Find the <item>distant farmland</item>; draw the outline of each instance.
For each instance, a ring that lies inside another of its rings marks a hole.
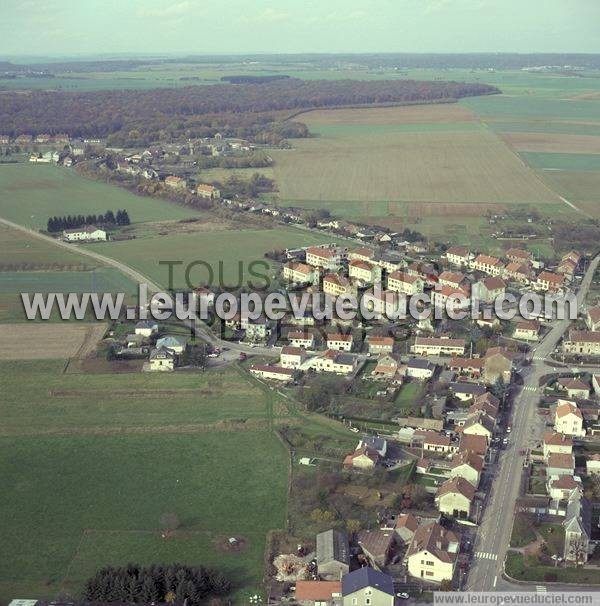
[[[295,149],[274,153],[276,177],[284,203],[329,208],[331,203],[339,214],[343,202],[393,202],[471,204],[534,204],[555,203],[559,200],[495,135],[480,124],[471,113],[460,106],[422,106],[408,108],[364,109],[320,111],[303,114],[302,119],[317,137],[294,142]],[[367,207],[360,214],[370,214]]]

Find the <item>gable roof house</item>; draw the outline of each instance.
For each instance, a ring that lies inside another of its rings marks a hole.
[[[575,491],[572,495],[568,502],[563,527],[565,532],[564,549],[564,557],[567,562],[571,562],[578,565],[586,563],[591,552],[594,546],[590,544],[591,532],[591,528],[592,508],[590,503],[579,491]]]
[[[419,526],[419,522],[416,516],[411,513],[402,513],[396,518],[395,531],[404,543],[408,544],[412,541],[413,537]]]
[[[346,456],[343,463],[344,467],[350,467],[365,470],[373,470],[380,460],[380,456],[377,451],[366,446],[360,446],[352,453]]]
[[[173,371],[175,364],[175,356],[173,352],[163,347],[158,349],[156,348],[151,350],[148,363],[147,370],[152,371]]]
[[[555,292],[560,291],[564,287],[565,281],[565,276],[562,274],[557,274],[547,271],[542,271],[538,276],[535,285],[536,289],[542,291],[551,291]]]
[[[349,571],[350,552],[347,534],[337,529],[331,529],[327,531],[319,533],[316,538],[316,549],[317,569],[319,574],[323,579],[330,580],[338,580]]]
[[[516,355],[503,347],[493,347],[488,349],[485,355],[485,361],[483,369],[483,380],[489,385],[493,385],[500,380],[505,384],[510,384],[512,377],[513,360]]]
[[[539,341],[540,323],[538,320],[531,319],[533,320],[524,320],[517,323],[513,334],[513,338],[528,341]]]
[[[557,380],[557,388],[566,392],[567,397],[576,399],[579,398],[588,398],[590,395],[590,386],[578,378],[563,378]]]
[[[472,258],[472,256],[468,248],[459,246],[449,247],[445,254],[445,257],[448,263],[455,265],[460,267],[469,265]]]
[[[546,460],[550,454],[558,453],[567,454],[572,454],[573,448],[573,442],[572,438],[561,433],[559,433],[549,430],[544,433],[543,438],[543,455]]]
[[[481,410],[479,410],[469,415],[464,425],[462,426],[461,431],[464,434],[479,435],[486,437],[488,444],[491,440],[493,435],[495,423],[494,419]]]
[[[345,575],[342,579],[342,606],[394,606],[395,598],[394,583],[391,577],[381,572],[369,567],[363,567]]]
[[[461,477],[477,488],[484,465],[484,461],[483,457],[473,452],[465,450],[454,454],[451,461],[450,478]]]
[[[505,293],[506,288],[506,284],[503,279],[497,276],[489,276],[479,281],[474,285],[473,289],[477,299],[486,303],[492,303],[499,297]]]
[[[564,353],[595,356],[600,355],[600,331],[589,331],[571,330],[569,334],[568,339],[564,340],[562,348]]]
[[[395,380],[393,381],[402,383],[402,378],[399,373],[400,363],[396,356],[392,354],[384,354],[378,358],[375,369],[371,373],[371,377],[378,379]]]
[[[393,292],[403,293],[407,295],[415,295],[424,291],[424,279],[418,275],[413,275],[400,271],[394,271],[387,276],[387,289]]]
[[[550,453],[547,458],[546,476],[553,476],[572,475],[575,467],[575,460],[573,454],[559,453]]]
[[[320,580],[316,581],[310,580],[297,580],[295,586],[294,597],[297,602],[304,606],[333,606],[337,600],[341,597],[341,581],[334,581]]]
[[[392,353],[394,348],[395,341],[393,337],[386,336],[368,335],[367,340],[370,355],[371,354]]]
[[[453,532],[444,528],[436,521],[419,527],[415,533],[405,556],[408,571],[411,576],[429,582],[438,583],[453,579],[460,546],[460,538]]]
[[[471,268],[486,274],[497,276],[503,272],[504,266],[501,260],[495,257],[483,254],[479,254],[471,263]]]
[[[390,529],[376,529],[372,530],[365,529],[358,531],[357,542],[360,546],[373,567],[379,569],[385,567],[390,561],[393,555],[397,536],[395,532]]]
[[[596,305],[596,306],[589,308],[586,313],[586,324],[590,331],[600,331],[600,305]]]
[[[583,424],[583,415],[581,411],[574,402],[559,399],[555,410],[554,423],[554,429],[558,432],[567,435],[578,437],[583,437],[586,433]]]
[[[461,476],[457,476],[445,481],[438,489],[435,498],[435,502],[440,512],[450,516],[461,518],[470,517],[472,508],[472,503],[474,499],[476,490],[474,486]]]
[[[464,339],[457,339],[446,337],[421,337],[417,336],[411,348],[411,352],[421,356],[433,355],[437,356],[442,355],[449,355],[451,356],[464,355],[465,351],[465,343]]]

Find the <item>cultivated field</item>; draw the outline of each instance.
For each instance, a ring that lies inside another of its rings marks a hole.
[[[103,375],[63,374],[63,361],[0,362],[0,412],[3,420],[0,436],[0,481],[10,488],[10,498],[0,498],[0,516],[5,523],[0,548],[0,603],[18,595],[49,597],[77,592],[85,579],[101,566],[125,564],[130,561],[145,563],[181,561],[221,568],[240,587],[252,590],[262,578],[265,540],[268,530],[282,527],[285,519],[288,452],[269,428],[274,419],[287,413],[274,392],[267,392],[234,368],[207,372],[170,375]],[[165,513],[175,513],[180,524],[168,539],[161,538],[159,519]],[[222,548],[223,540],[231,535],[245,539],[244,549],[236,554]]]
[[[137,196],[122,188],[84,178],[71,170],[58,167],[27,164],[0,165],[0,216],[26,226],[37,228],[45,228],[49,217],[56,214],[64,215],[73,214],[94,214],[103,213],[107,210],[127,209],[133,223],[147,221],[177,220],[198,215],[194,210],[156,199]]]
[[[502,135],[502,138],[509,146],[517,151],[534,152],[549,152],[571,154],[600,154],[600,136],[596,136],[565,134],[535,133],[512,133]]]
[[[103,336],[107,328],[106,324],[79,323],[72,322],[68,323],[26,323],[0,324],[0,360],[29,360],[62,359],[74,357],[84,357],[95,350],[96,344]]]
[[[276,174],[282,200],[290,204],[302,201],[326,208],[330,202],[361,201],[395,201],[435,203],[508,204],[530,203],[541,204],[557,201],[557,197],[540,183],[535,177],[497,137],[489,132],[424,132],[415,133],[383,133],[353,137],[323,137],[295,142],[295,150],[274,153]]]

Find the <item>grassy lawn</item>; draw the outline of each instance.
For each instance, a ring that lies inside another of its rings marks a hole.
[[[424,389],[424,385],[416,381],[402,385],[395,399],[394,403],[397,410],[398,414],[408,415],[410,413],[418,413],[419,407],[420,406],[419,399],[422,394]]]
[[[37,229],[45,229],[49,217],[53,215],[84,214],[98,214],[111,210],[126,209],[133,223],[148,221],[177,220],[197,215],[194,210],[153,198],[137,196],[122,188],[84,178],[73,171],[59,167],[25,164],[0,165],[0,216],[20,224]]]
[[[265,536],[269,529],[283,527],[286,504],[286,451],[275,436],[264,432],[213,433],[199,435],[28,437],[0,438],[0,452],[4,463],[0,471],[3,486],[11,488],[0,497],[0,509],[4,523],[3,540],[0,549],[0,601],[13,598],[15,585],[21,588],[19,595],[46,597],[62,592],[76,592],[83,581],[99,567],[108,564],[123,565],[130,561],[144,563],[181,561],[218,567],[231,576],[238,588],[256,585],[262,577]],[[161,539],[159,522],[161,514],[176,512],[181,526],[173,538]],[[230,536],[245,537],[248,547],[239,554],[223,553],[214,542]]]
[[[185,233],[153,238],[96,244],[91,245],[92,250],[125,262],[164,286],[168,285],[168,266],[159,264],[160,261],[174,261],[180,263],[174,267],[173,275],[175,287],[186,287],[185,274],[188,264],[201,261],[209,264],[212,269],[212,284],[218,284],[221,275],[226,285],[235,285],[240,282],[240,278],[252,281],[259,286],[265,283],[261,277],[252,277],[248,272],[248,265],[254,261],[265,262],[264,252],[337,241],[332,237],[291,227],[279,227],[275,229],[252,229],[227,232]],[[204,265],[191,266],[189,277],[193,284],[206,283],[210,281],[210,273]],[[269,274],[262,264],[256,264],[255,273],[262,275]]]
[[[270,429],[274,418],[286,414],[280,398],[262,388],[235,368],[164,376],[139,374],[109,375],[63,374],[63,360],[36,362],[1,362],[0,367],[0,410],[3,420],[0,436],[0,480],[5,488],[0,497],[0,512],[4,530],[0,553],[0,604],[18,595],[52,598],[61,593],[76,595],[83,581],[101,566],[125,564],[130,561],[145,563],[178,561],[221,568],[236,584],[236,604],[244,591],[255,590],[263,576],[265,540],[269,530],[283,527],[285,519],[288,453],[284,445]],[[181,524],[174,536],[162,540],[159,531],[160,515],[175,512]],[[246,539],[242,552],[233,553],[223,549],[221,541],[233,535]]]
[[[579,584],[599,584],[599,579],[597,570],[573,567],[561,568],[550,566],[540,565],[535,558],[525,558],[522,554],[508,551],[505,569],[508,575],[516,580],[534,582],[557,582]]]
[[[523,547],[535,541],[536,537],[535,533],[532,528],[532,522],[526,515],[519,513],[515,515],[510,544],[513,547]]]

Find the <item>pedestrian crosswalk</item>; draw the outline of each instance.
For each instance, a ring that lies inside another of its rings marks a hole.
[[[477,552],[476,551],[475,556],[477,559],[481,559],[496,560],[498,559],[498,555],[493,553],[487,552]]]
[[[535,386],[525,386],[524,389],[524,391],[535,392],[537,391],[537,387]]]
[[[538,355],[534,355],[533,358],[533,360],[538,361],[543,361],[547,358],[544,356]]]
[[[537,585],[536,588],[536,593],[545,593],[547,592],[547,588],[545,586]]]

